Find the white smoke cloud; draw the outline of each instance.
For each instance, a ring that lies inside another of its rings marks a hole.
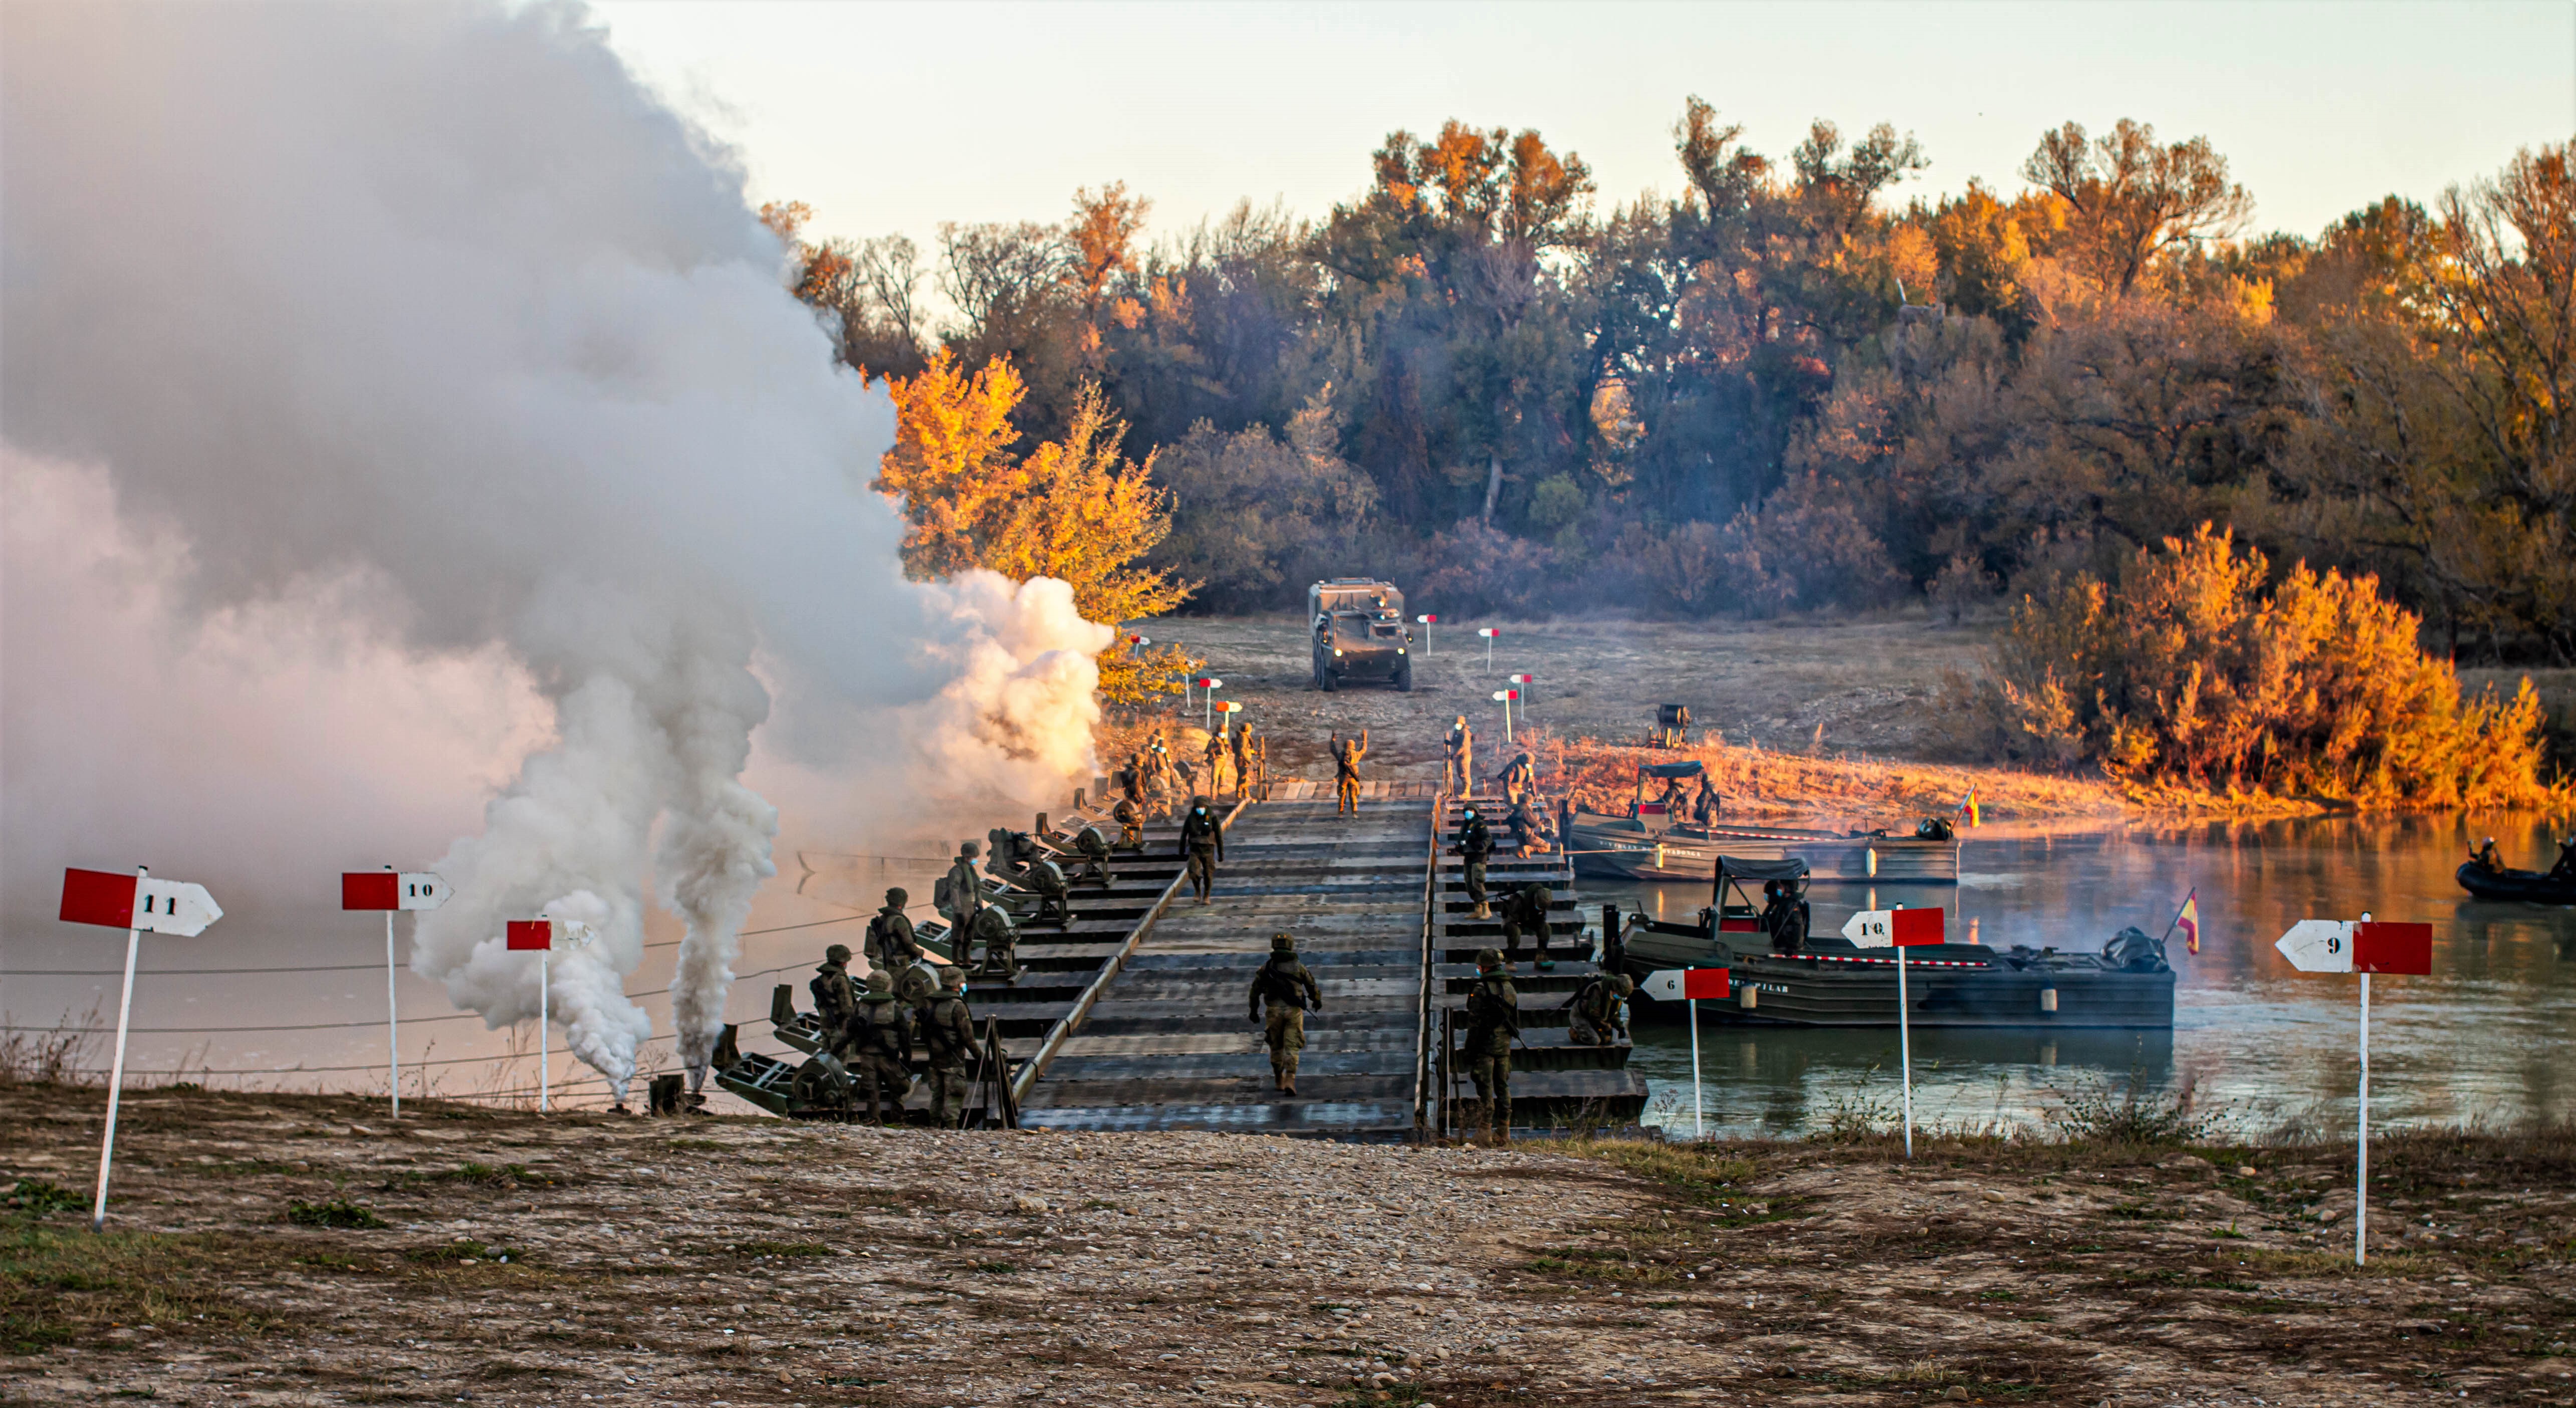
[[[413,965],[495,1026],[535,1015],[533,963],[502,948],[501,922],[552,906],[586,911],[597,942],[553,963],[552,999],[576,1053],[622,1088],[649,1025],[620,987],[640,961],[647,886],[688,924],[673,998],[684,1059],[702,1064],[780,816],[742,781],[755,744],[780,772],[955,815],[1045,801],[1089,768],[1094,652],[1112,637],[1078,617],[1064,584],[973,576],[936,587],[901,580],[898,517],[864,486],[892,433],[889,403],[831,365],[826,337],[780,285],[781,253],[746,204],[739,167],[631,79],[578,9],[561,6],[12,6],[0,55],[0,416],[13,520],[39,486],[90,484],[113,521],[42,541],[11,533],[6,641],[7,913],[45,909],[61,807],[85,808],[93,844],[151,825],[153,799],[213,787],[221,768],[190,750],[145,784],[135,737],[225,738],[207,725],[261,691],[178,698],[160,664],[86,657],[124,644],[63,627],[89,604],[27,599],[31,583],[98,577],[101,542],[142,557],[143,631],[191,646],[211,627],[350,641],[335,668],[429,676],[500,669],[540,699],[554,731],[439,863],[457,896],[419,924]],[[228,797],[227,838],[194,838],[200,877],[251,894],[312,894],[315,873],[380,862],[386,787],[357,785],[323,796]],[[113,716],[83,717],[101,674],[138,682]],[[334,760],[331,776],[364,779],[385,769],[375,756]],[[293,851],[274,836],[329,836],[340,850]]]

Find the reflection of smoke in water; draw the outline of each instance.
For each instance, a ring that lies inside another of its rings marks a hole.
[[[15,12],[0,69],[0,116],[13,136],[0,207],[0,384],[9,510],[95,502],[106,522],[37,514],[54,533],[9,535],[7,912],[38,918],[60,860],[185,835],[203,877],[279,913],[311,908],[321,872],[377,862],[399,787],[455,797],[472,779],[419,775],[364,722],[316,728],[262,716],[262,673],[307,670],[343,708],[370,709],[402,675],[476,680],[493,718],[531,688],[552,733],[439,863],[456,897],[419,924],[412,965],[496,1027],[537,1014],[534,958],[502,948],[501,921],[546,910],[593,924],[598,942],[551,964],[552,1000],[575,1052],[623,1091],[649,1020],[621,991],[642,956],[645,876],[687,925],[672,994],[683,1059],[701,1073],[780,816],[743,778],[775,777],[806,827],[856,841],[848,797],[901,794],[932,815],[1031,805],[1089,770],[1095,652],[1111,633],[1079,619],[1063,584],[971,576],[937,587],[901,579],[898,518],[863,486],[891,433],[888,403],[833,366],[826,337],[780,285],[780,251],[747,207],[732,159],[638,88],[576,12],[550,6],[123,10],[86,6]],[[328,785],[198,797],[266,750]],[[255,667],[173,688],[175,663],[218,626]]]

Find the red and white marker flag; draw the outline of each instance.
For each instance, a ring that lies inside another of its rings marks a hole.
[[[2300,971],[2314,973],[2359,973],[2355,1264],[2367,1264],[2367,1219],[2370,979],[2373,974],[2430,975],[2432,927],[2426,923],[2376,922],[2366,913],[2360,921],[2309,919],[2297,922],[2276,941],[2276,949]]]
[[[1697,1020],[1697,1002],[1701,1000],[1723,1000],[1731,994],[1731,971],[1724,968],[1655,970],[1639,985],[1640,991],[1660,1000],[1681,1000],[1689,1002],[1694,1096],[1694,1139],[1704,1134],[1701,1074]]]
[[[444,903],[451,893],[444,879],[433,873],[422,872],[401,873],[385,870],[374,872],[349,872],[342,875],[342,907],[344,911],[420,911],[433,909]]]
[[[509,951],[544,951],[553,949],[557,931],[557,922],[542,918],[531,920],[508,920],[505,929],[505,945]]]
[[[1858,911],[1847,920],[1841,934],[1859,948],[1935,946],[1945,942],[1945,911],[1937,907]],[[1908,964],[1900,955],[1897,963],[1900,1051],[1906,1155],[1911,1158],[1910,1001],[1907,979]]]
[[[153,879],[147,875],[66,868],[59,918],[66,922],[181,936],[194,936],[222,917],[222,911],[202,884]]]
[[[131,1005],[141,933],[195,936],[222,917],[222,911],[203,885],[154,879],[140,866],[133,874],[66,868],[59,917],[66,922],[125,929],[128,934],[116,1040],[93,1211],[93,1231],[103,1228],[121,1096],[123,1067],[127,1052]]]

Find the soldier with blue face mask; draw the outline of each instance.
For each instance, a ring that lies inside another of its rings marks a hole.
[[[1179,841],[1185,860],[1186,872],[1199,902],[1204,905],[1212,902],[1210,897],[1217,864],[1224,858],[1223,828],[1205,795],[1192,797],[1180,830]]]

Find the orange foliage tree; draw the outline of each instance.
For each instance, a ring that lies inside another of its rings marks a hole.
[[[1094,386],[1081,389],[1067,433],[1020,458],[1011,451],[1020,436],[1010,422],[1027,389],[1008,359],[997,359],[970,373],[944,349],[916,377],[888,381],[899,415],[896,444],[884,455],[874,489],[900,498],[909,526],[903,547],[906,571],[917,579],[939,578],[980,566],[1019,580],[1048,575],[1071,583],[1077,606],[1087,619],[1119,625],[1170,611],[1188,598],[1194,585],[1136,564],[1170,533],[1170,497],[1151,483],[1152,456],[1140,465],[1120,453],[1126,429]],[[1195,662],[1171,647],[1133,652],[1122,642],[1100,656],[1101,692],[1113,702],[1137,702],[1152,693],[1176,693]]]
[[[2022,755],[2060,763],[2088,759],[2140,792],[2172,787],[2310,797],[2378,808],[2551,805],[2566,797],[2540,779],[2542,709],[2527,680],[2510,701],[2490,694],[2465,701],[2452,667],[2420,650],[2421,619],[2380,595],[2378,579],[2294,566],[2266,596],[2269,565],[2263,554],[2204,524],[2190,537],[2136,552],[2113,583],[2082,574],[2044,597],[2025,597],[2012,614],[1986,688],[1994,722]]]

